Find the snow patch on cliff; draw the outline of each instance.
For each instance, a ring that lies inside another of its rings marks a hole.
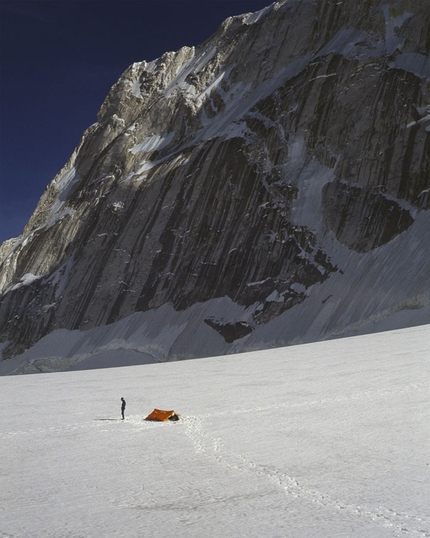
[[[172,132],[164,135],[158,135],[158,134],[145,138],[142,142],[137,144],[128,151],[134,155],[138,153],[159,150],[166,146],[171,142],[176,133]]]
[[[298,189],[297,196],[292,205],[292,223],[299,226],[305,226],[314,232],[319,231],[322,223],[322,214],[321,210],[322,202],[322,190],[325,185],[334,179],[334,174],[332,169],[322,165],[314,158],[310,162],[306,164],[307,149],[303,136],[298,136],[289,144],[289,161],[283,168],[284,174],[288,177],[292,177],[296,176],[294,183]]]
[[[246,25],[251,25],[255,24],[270,12],[274,9],[275,3],[264,8],[259,11],[253,13],[249,13],[242,16],[242,22]]]
[[[407,20],[414,14],[406,12],[399,14],[395,8],[385,4],[381,9],[384,15],[386,32],[385,41],[386,52],[389,54],[393,54],[396,49],[402,50],[404,41],[398,34],[398,30],[406,20]]]
[[[409,72],[420,78],[430,81],[430,56],[426,56],[421,54],[413,53],[406,53],[404,52],[395,57],[394,61],[389,64],[389,67],[393,69],[400,69],[404,71]]]
[[[28,286],[35,281],[41,278],[40,276],[35,275],[31,273],[27,273],[21,278],[19,283],[11,287],[6,293],[9,291],[12,291],[19,288],[23,286]]]

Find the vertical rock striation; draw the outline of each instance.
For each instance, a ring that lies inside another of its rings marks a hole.
[[[161,360],[183,358],[332,337],[367,327],[413,305],[422,311],[414,322],[429,322],[429,285],[430,97],[430,9],[426,0],[339,2],[324,0],[283,0],[257,13],[227,19],[213,36],[199,47],[170,52],[153,61],[132,64],[112,88],[98,114],[98,122],[87,129],[68,163],[47,188],[22,235],[0,246],[0,312],[4,359],[18,355],[56,330],[79,331],[80,339],[109,325],[118,329],[115,338],[125,346],[136,332],[124,320],[140,319],[141,351]],[[81,343],[68,351],[68,361],[58,362],[65,352],[53,344],[50,348],[60,370],[84,359]],[[176,339],[169,341],[159,313],[169,310],[168,325],[175,328]],[[114,341],[105,334],[96,346]]]

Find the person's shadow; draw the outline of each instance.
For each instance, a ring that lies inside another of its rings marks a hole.
[[[118,418],[97,418],[93,420],[97,421],[121,421],[124,419]]]

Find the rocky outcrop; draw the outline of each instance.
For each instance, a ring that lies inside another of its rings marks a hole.
[[[4,359],[19,354],[55,330],[87,331],[114,324],[140,312],[148,316],[168,304],[181,320],[181,327],[191,326],[180,313],[193,312],[199,319],[194,331],[213,331],[211,349],[203,346],[190,352],[190,338],[163,352],[163,360],[330,337],[389,315],[418,297],[420,306],[427,305],[429,275],[423,251],[430,193],[430,111],[429,8],[425,0],[400,0],[387,6],[382,1],[344,2],[283,0],[257,13],[227,19],[215,34],[199,47],[167,53],[157,60],[133,64],[114,85],[98,113],[98,122],[87,130],[69,162],[48,187],[21,237],[1,245],[1,335]],[[364,282],[378,264],[383,267],[391,289],[405,284],[396,242],[406,241],[415,265],[403,295],[381,290],[386,302],[374,305],[375,289],[350,288],[354,279]],[[164,328],[152,332],[152,341],[162,344]],[[220,300],[230,305],[221,315],[215,311]],[[334,313],[343,304],[345,316]],[[343,300],[350,293],[349,309]]]

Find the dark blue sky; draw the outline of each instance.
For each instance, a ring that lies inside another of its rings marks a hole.
[[[67,161],[77,144],[83,131],[96,120],[96,115],[110,88],[129,65],[136,61],[153,60],[167,51],[175,51],[185,45],[198,45],[214,33],[223,20],[229,16],[259,10],[273,2],[269,0],[61,0],[52,1],[0,0],[1,71],[0,76],[0,242],[21,233],[45,188]]]

